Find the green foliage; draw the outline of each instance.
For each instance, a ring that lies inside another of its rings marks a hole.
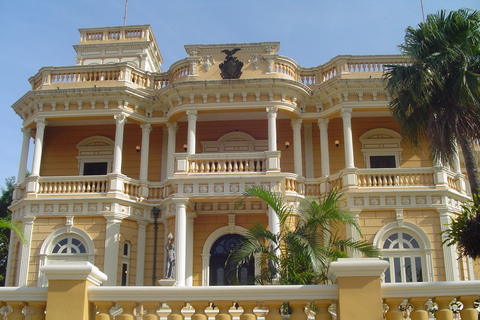
[[[421,140],[428,139],[432,159],[442,159],[445,163],[452,162],[457,152],[457,143],[461,146],[473,195],[479,187],[478,167],[472,154],[472,143],[480,138],[480,78],[480,12],[464,9],[449,12],[443,11],[429,15],[424,23],[420,23],[417,28],[410,27],[406,28],[405,43],[399,46],[408,61],[402,65],[390,65],[385,75],[386,87],[393,98],[390,104],[391,112],[401,126],[403,137],[414,146],[419,148]]]
[[[466,256],[475,259],[480,258],[480,205],[473,203],[462,205],[462,212],[457,216],[451,218],[451,223],[448,229],[441,233],[447,237],[444,241],[448,246],[457,245],[457,250],[459,253],[460,257]]]
[[[21,232],[20,224],[15,222],[11,221],[11,213],[8,209],[12,201],[14,188],[15,179],[14,177],[10,177],[5,179],[6,188],[1,188],[0,205],[0,285],[4,285],[4,278],[6,271],[8,254],[8,250],[10,237],[10,231],[13,230],[20,238],[23,243],[24,239]]]
[[[244,194],[244,198],[255,197],[262,199],[272,208],[279,220],[279,233],[273,233],[261,223],[256,223],[245,235],[245,240],[236,247],[227,260],[227,265],[232,276],[236,275],[239,267],[243,264],[250,262],[257,254],[261,256],[260,263],[261,273],[255,281],[262,284],[272,284],[277,278],[280,284],[296,285],[319,284],[327,280],[328,268],[331,262],[341,257],[346,257],[346,249],[350,248],[361,252],[367,257],[379,257],[379,251],[366,241],[356,241],[352,239],[343,239],[339,237],[339,231],[346,225],[354,226],[360,233],[359,227],[350,213],[338,207],[339,194],[334,190],[321,199],[315,200],[298,199],[298,208],[296,209],[286,203],[282,196],[255,185],[247,189]]]

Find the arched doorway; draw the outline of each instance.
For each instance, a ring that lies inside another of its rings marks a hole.
[[[243,265],[238,272],[238,277],[239,283],[235,283],[233,279],[228,275],[228,271],[225,264],[229,254],[235,247],[239,243],[245,239],[241,234],[227,234],[217,239],[212,246],[210,252],[210,263],[209,286],[216,286],[238,284],[254,284],[254,280],[255,274],[253,258],[249,263]]]

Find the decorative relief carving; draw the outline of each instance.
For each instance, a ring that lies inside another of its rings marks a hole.
[[[255,70],[258,70],[260,63],[265,60],[262,56],[261,54],[252,54],[249,59],[248,62],[251,62]]]
[[[240,50],[239,48],[235,48],[231,50],[226,49],[221,51],[227,55],[223,63],[220,64],[219,67],[221,71],[221,75],[222,79],[239,79],[242,74],[241,70],[244,64],[242,61],[238,60],[238,58],[233,56],[236,52]]]
[[[210,70],[211,66],[215,64],[215,62],[214,58],[210,55],[203,56],[199,61],[201,65],[203,65],[204,68],[207,73]]]

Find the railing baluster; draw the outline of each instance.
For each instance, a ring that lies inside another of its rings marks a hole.
[[[191,300],[190,305],[194,308],[195,312],[191,317],[191,320],[207,320],[207,315],[205,314],[205,310],[209,305],[208,301],[203,301],[199,300],[197,301],[192,301]]]
[[[258,304],[258,302],[253,300],[248,300],[244,301],[241,301],[241,303],[240,305],[243,309],[244,310],[241,316],[240,315],[240,320],[256,320],[256,316],[253,311],[253,310]]]
[[[461,296],[457,299],[460,300],[463,304],[463,308],[460,312],[461,318],[463,320],[477,320],[478,318],[478,313],[475,307],[474,306],[474,302],[478,299],[478,295],[470,295],[468,296]]]
[[[449,306],[450,302],[455,298],[452,296],[439,296],[441,297],[436,297],[432,300],[437,303],[439,309],[435,312],[435,316],[437,320],[452,320],[453,318],[453,313]]]
[[[183,317],[181,313],[181,309],[185,306],[185,303],[182,301],[167,301],[167,303],[171,310],[171,313],[167,316],[167,320],[183,320]]]
[[[265,320],[282,320],[283,318],[282,313],[281,315],[280,309],[283,305],[283,301],[279,300],[267,300],[263,302],[267,307],[268,308],[268,312],[266,316],[265,315]]]
[[[110,310],[113,306],[114,305],[113,302],[105,301],[97,301],[93,303],[97,306],[98,310],[98,312],[95,316],[95,320],[111,320],[112,318],[112,316],[110,314]]]
[[[306,301],[300,300],[290,300],[289,304],[292,310],[292,312],[290,316],[290,320],[306,320],[307,318],[307,314],[306,316],[305,311]]]
[[[386,316],[386,320],[403,320],[403,313],[400,309],[400,304],[404,302],[404,298],[386,298],[385,301],[389,308],[385,316]]]
[[[135,319],[135,315],[134,311],[137,306],[137,303],[132,301],[119,301],[121,302],[117,302],[117,303],[123,310],[122,314],[116,317],[117,320],[133,320]]]
[[[161,305],[159,302],[153,301],[144,301],[142,304],[144,309],[146,313],[143,316],[143,320],[158,320],[159,318],[157,311]]]
[[[215,305],[218,309],[219,311],[215,318],[215,320],[232,320],[232,318],[230,314],[229,313],[229,309],[233,306],[232,301],[218,300],[220,301],[215,301]]]

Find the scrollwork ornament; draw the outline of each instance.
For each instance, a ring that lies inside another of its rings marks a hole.
[[[249,59],[248,62],[251,62],[255,70],[258,70],[260,63],[265,60],[262,56],[261,54],[252,54]]]
[[[207,55],[205,56],[199,60],[200,64],[203,65],[204,69],[208,72],[210,70],[211,66],[215,64],[215,62],[214,58],[210,55]]]

